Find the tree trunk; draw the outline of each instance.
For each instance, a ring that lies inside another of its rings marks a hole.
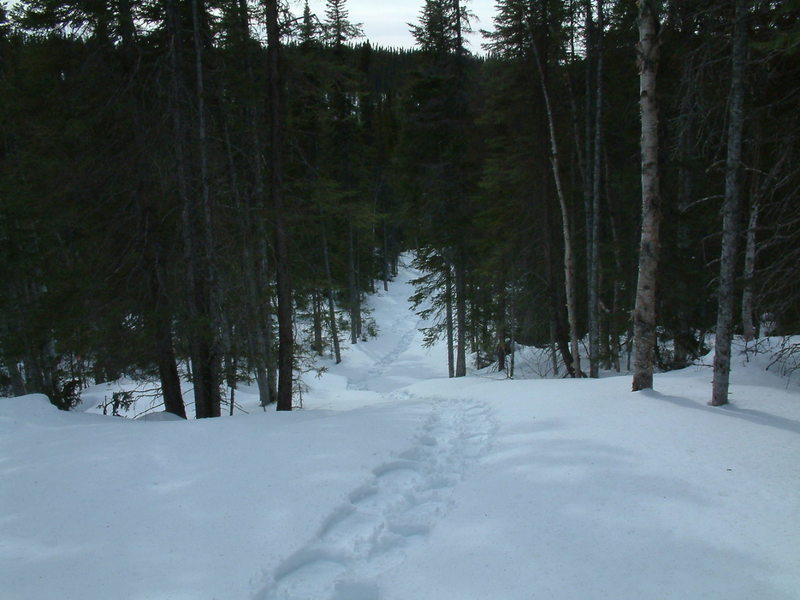
[[[504,277],[498,277],[495,291],[498,305],[495,320],[495,325],[498,361],[498,370],[506,371],[506,357],[509,352],[508,346],[506,343],[506,315],[507,311],[506,292],[506,285]]]
[[[386,220],[384,219],[382,228],[383,238],[383,262],[382,266],[383,284],[384,291],[388,291],[388,286],[390,263],[388,253],[388,236]]]
[[[348,285],[350,310],[351,332],[351,342],[353,345],[357,344],[359,336],[359,320],[358,307],[360,299],[357,284],[355,260],[354,239],[353,225],[349,225],[348,230]]]
[[[549,327],[551,350],[551,355],[554,377],[559,377],[558,352],[561,354],[568,375],[574,377],[572,357],[569,351],[569,337],[563,325],[562,315],[563,311],[562,294],[564,289],[557,280],[558,266],[552,249],[553,245],[553,230],[550,217],[550,212],[545,203],[544,208],[544,218],[541,222],[541,235],[544,242],[543,247],[549,304]]]
[[[247,283],[250,325],[247,332],[251,366],[258,386],[260,404],[264,409],[277,399],[277,391],[272,343],[273,332],[271,303],[269,293],[269,237],[265,227],[263,214],[268,207],[267,196],[264,183],[264,150],[260,139],[257,102],[250,98],[245,107],[245,114],[249,129],[248,149],[253,181],[253,193],[247,195],[248,204],[243,208],[249,212],[250,218],[242,219],[242,225],[245,242],[243,246],[244,266],[251,271],[251,276],[246,278]],[[249,86],[256,86],[256,81],[253,70],[253,61],[248,8],[246,0],[238,0],[236,4],[236,19],[243,51],[243,64]],[[232,150],[229,143],[230,169],[234,169]],[[248,241],[255,240],[255,244]]]
[[[258,387],[259,395],[259,405],[265,410],[268,405],[272,402],[272,398],[270,394],[269,380],[268,380],[266,367],[262,364],[257,363],[254,368],[256,382]]]
[[[611,202],[611,194],[607,191],[606,195],[608,206],[608,221],[612,244],[616,274],[614,278],[612,304],[611,312],[609,316],[610,356],[610,360],[616,372],[619,373],[621,369],[620,361],[621,339],[620,307],[622,306],[621,297],[622,286],[620,279],[624,271],[621,255],[622,251],[618,234],[614,211]],[[610,186],[608,158],[606,151],[605,156],[605,182],[607,190]]]
[[[554,315],[551,313],[549,321],[549,341],[550,355],[553,372],[554,377],[559,377],[558,359],[557,350],[557,327]]]
[[[681,96],[678,143],[679,158],[678,163],[678,188],[677,199],[679,216],[676,224],[678,256],[683,260],[688,260],[691,253],[691,234],[686,216],[693,199],[694,185],[692,170],[689,166],[691,162],[695,137],[696,103],[693,97],[697,67],[691,57],[683,63],[681,78],[681,88],[683,92]],[[695,351],[689,341],[693,336],[689,320],[690,306],[693,301],[689,292],[689,284],[682,276],[675,283],[677,297],[674,307],[678,323],[678,330],[675,335],[673,362],[678,369],[689,363],[689,357],[694,355]],[[681,27],[691,27],[689,20],[694,11],[686,10],[682,12]]]
[[[756,336],[756,330],[754,320],[754,285],[755,265],[757,253],[757,231],[761,200],[761,187],[758,176],[754,173],[759,170],[761,161],[761,138],[760,130],[756,136],[753,163],[754,174],[752,180],[750,199],[750,206],[746,239],[743,276],[742,308],[742,327],[743,337],[746,342],[752,341]],[[764,187],[769,182],[770,176],[764,180]],[[782,161],[777,161],[776,166]]]
[[[284,212],[283,189],[283,165],[282,161],[285,129],[284,94],[281,78],[281,45],[278,21],[278,0],[265,0],[268,47],[267,52],[270,104],[269,114],[270,134],[270,195],[274,211],[276,272],[278,304],[279,349],[278,354],[278,388],[277,411],[292,411],[293,365],[294,340],[292,312],[292,292],[289,263],[288,235]]]
[[[195,61],[195,96],[197,119],[196,133],[201,187],[201,217],[198,224],[195,214],[189,216],[196,228],[193,234],[195,244],[192,259],[196,262],[194,297],[199,323],[200,333],[193,346],[195,405],[197,418],[221,416],[220,367],[219,346],[217,338],[218,321],[215,302],[214,243],[212,232],[212,213],[208,172],[208,147],[205,107],[203,52],[204,45],[201,27],[201,0],[191,0]]]
[[[154,333],[157,361],[165,411],[185,419],[186,415],[173,344],[171,320],[162,303],[154,308]],[[159,294],[162,299],[163,295]]]
[[[742,319],[743,335],[745,340],[749,341],[759,336],[757,325],[753,320],[755,315],[754,298],[754,282],[756,258],[758,254],[757,233],[762,199],[771,185],[774,185],[776,176],[780,172],[788,157],[792,155],[792,147],[788,145],[759,185],[758,178],[754,175],[751,197],[751,202],[746,240],[745,257],[743,276],[744,283],[742,301]],[[757,146],[754,171],[758,172],[760,164],[760,134],[756,142]]]
[[[10,375],[12,393],[16,396],[26,395],[27,391],[24,379],[20,370],[18,364],[15,360],[5,362]]]
[[[245,243],[244,262],[251,270],[251,276],[246,278],[250,309],[248,313],[252,323],[247,332],[251,367],[255,373],[259,392],[260,406],[265,407],[276,400],[275,384],[271,382],[269,372],[273,369],[272,334],[272,318],[267,286],[265,282],[268,276],[267,251],[263,228],[255,227],[256,237],[255,252],[251,255],[248,249],[249,245]]]
[[[640,80],[641,150],[642,219],[638,276],[634,316],[634,343],[635,347],[634,370],[632,391],[652,388],[655,353],[656,323],[655,319],[656,299],[656,279],[660,248],[659,232],[661,216],[658,162],[659,143],[658,130],[658,109],[656,88],[659,53],[658,25],[655,0],[640,0],[638,22],[639,30],[639,42],[638,47]]]
[[[593,147],[593,128],[594,124],[593,97],[596,83],[592,77],[592,63],[595,52],[593,41],[593,31],[594,27],[592,15],[592,0],[584,0],[584,19],[585,67],[584,132],[583,151],[581,164],[583,177],[583,193],[585,206],[587,253],[587,262],[591,258],[591,235],[592,231],[591,220],[591,207],[593,167],[592,155]],[[581,150],[576,149],[579,155]]]
[[[313,326],[314,338],[314,350],[318,356],[323,356],[322,324],[322,317],[321,300],[319,291],[315,289],[312,293]]]
[[[544,68],[535,42],[532,46],[536,60],[547,117],[551,149],[551,165],[561,212],[562,230],[564,245],[564,262],[566,302],[570,333],[571,363],[567,365],[568,370],[573,377],[583,376],[580,367],[580,361],[577,326],[577,307],[574,258],[568,204],[562,187],[559,162],[559,155],[553,114],[545,78]]]
[[[454,267],[455,279],[457,345],[456,350],[456,356],[455,377],[462,377],[466,375],[466,278],[463,252],[459,251]]]
[[[592,0],[583,0],[584,16],[585,65],[584,74],[585,81],[584,122],[584,138],[582,155],[576,150],[582,158],[584,212],[585,216],[585,226],[587,287],[587,323],[588,327],[590,376],[594,363],[592,352],[594,339],[596,314],[594,300],[596,291],[593,286],[593,237],[595,229],[594,224],[593,194],[594,188],[593,181],[595,176],[593,155],[595,143],[594,129],[596,114],[594,99],[596,94],[597,80],[594,74],[593,65],[596,60],[596,47],[594,41],[594,29]]]
[[[353,240],[354,244],[353,248],[354,252],[354,277],[356,284],[354,289],[356,302],[355,301],[354,306],[357,328],[357,336],[363,341],[367,341],[363,331],[363,322],[361,310],[361,292],[362,286],[360,257],[358,252],[359,240],[358,231],[354,229],[354,235]]]
[[[594,144],[594,155],[592,185],[591,224],[591,248],[589,266],[589,335],[590,377],[599,378],[600,342],[599,319],[600,305],[599,301],[600,287],[600,255],[599,251],[600,219],[600,203],[602,176],[602,126],[603,104],[603,54],[604,16],[603,0],[597,0],[598,21],[595,48],[597,60],[596,77]]]
[[[755,263],[757,251],[757,242],[756,237],[760,207],[760,197],[756,195],[752,198],[750,210],[746,240],[745,261],[743,274],[744,286],[742,294],[742,320],[743,336],[746,341],[752,341],[755,337],[756,332],[753,318],[754,314],[754,303],[753,280],[755,272]]]
[[[228,389],[230,394],[229,403],[229,415],[233,415],[238,365],[237,362],[238,351],[235,341],[235,327],[226,315],[222,315],[221,322],[222,329],[221,342],[223,361],[223,368],[224,382]]]
[[[175,166],[178,191],[182,206],[181,219],[184,259],[186,266],[186,280],[189,338],[195,401],[195,413],[197,418],[219,416],[219,405],[215,406],[215,398],[220,400],[218,384],[214,394],[213,357],[209,343],[211,324],[206,308],[208,304],[208,282],[203,264],[204,253],[211,250],[202,247],[202,229],[197,223],[197,213],[204,210],[204,206],[198,208],[189,187],[189,171],[186,148],[188,134],[186,112],[187,99],[182,92],[184,85],[181,80],[184,66],[179,10],[174,0],[166,0],[166,19],[169,36],[170,88],[170,106],[174,132]],[[197,53],[195,66],[200,72],[195,82],[196,101],[202,98],[202,67],[201,56]],[[196,0],[192,4],[193,28],[196,45],[199,36]],[[203,131],[202,124],[198,123],[198,139],[202,141]],[[198,149],[203,146],[199,141]]]
[[[249,313],[252,320],[251,326],[248,330],[248,338],[251,366],[255,372],[259,393],[260,404],[263,408],[275,400],[274,387],[270,385],[268,374],[269,365],[272,361],[271,336],[272,329],[270,325],[272,319],[269,308],[269,298],[264,296],[267,292],[264,283],[266,276],[265,254],[257,250],[256,256],[251,257],[245,252],[246,264],[252,264],[253,271],[248,279],[249,302],[251,306]]]
[[[27,393],[43,393],[46,391],[45,380],[45,374],[42,365],[42,361],[40,353],[35,350],[30,340],[26,340],[26,349],[25,356],[23,360],[26,387]]]
[[[739,176],[741,161],[744,118],[744,84],[747,55],[747,21],[748,1],[736,0],[736,12],[732,56],[732,73],[725,181],[725,198],[723,208],[723,225],[718,294],[718,302],[712,398],[709,405],[720,406],[728,403],[731,346],[733,329],[734,297],[739,208]]]
[[[117,9],[119,26],[118,27],[118,32],[120,36],[124,59],[126,60],[126,66],[129,66],[131,56],[135,41],[135,27],[131,3],[131,0],[119,0]]]
[[[454,354],[454,336],[453,313],[453,306],[452,299],[453,295],[452,274],[452,268],[450,264],[446,262],[446,275],[445,279],[446,285],[446,327],[447,345],[448,367],[448,377],[452,379],[455,375]]]
[[[509,379],[514,379],[515,369],[516,343],[516,342],[512,328],[510,343],[510,361],[509,368],[507,374]]]
[[[337,364],[341,363],[341,355],[338,334],[334,297],[333,282],[331,273],[330,260],[325,229],[323,224],[322,242],[323,246],[323,255],[324,265],[328,286],[327,296],[328,300],[328,306],[329,328],[331,333],[332,345],[334,350],[335,362]]]
[[[247,241],[243,244],[244,263],[250,271],[250,276],[246,277],[247,283],[249,311],[251,322],[247,332],[251,365],[258,385],[260,405],[264,408],[278,399],[274,376],[275,364],[272,345],[273,328],[269,286],[269,257],[268,236],[263,221],[262,212],[266,203],[266,193],[264,187],[261,149],[257,132],[257,122],[255,110],[250,106],[247,111],[251,134],[250,147],[254,181],[254,196],[249,199],[250,203],[247,207],[253,217],[243,224],[245,231],[245,240],[254,240],[255,244]]]
[[[229,387],[230,392],[229,407],[229,416],[233,416],[235,408],[235,380],[233,385]],[[234,355],[232,358],[234,373],[236,369],[236,364],[237,360]]]

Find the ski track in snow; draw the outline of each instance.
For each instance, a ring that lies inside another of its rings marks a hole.
[[[480,401],[427,399],[432,403],[432,411],[409,449],[375,468],[370,479],[349,493],[349,501],[336,509],[325,519],[318,533],[299,550],[281,562],[262,589],[254,595],[254,600],[380,600],[380,588],[374,581],[377,576],[402,562],[406,553],[417,540],[426,537],[440,518],[447,512],[453,488],[464,475],[467,468],[483,454],[489,442],[493,426],[489,407]],[[402,399],[403,392],[394,395]]]

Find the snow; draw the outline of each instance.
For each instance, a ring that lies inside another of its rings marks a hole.
[[[328,370],[319,378],[307,373],[302,412],[261,412],[253,388],[237,390],[237,402],[250,413],[216,420],[174,421],[157,412],[136,420],[98,415],[96,405],[116,389],[130,389],[131,381],[96,387],[86,394],[83,412],[60,413],[40,395],[0,400],[0,599],[287,600],[653,599],[800,599],[800,388],[795,380],[765,370],[770,355],[736,356],[730,407],[709,408],[711,369],[703,365],[656,376],[656,391],[630,393],[630,377],[608,375],[599,380],[507,379],[483,372],[448,380],[444,348],[423,349],[419,318],[408,309],[412,271],[403,268],[399,279],[369,301],[380,336],[345,349],[343,364],[321,361]]]

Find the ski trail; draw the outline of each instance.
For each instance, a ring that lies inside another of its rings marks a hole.
[[[279,564],[260,591],[255,594],[254,600],[379,600],[381,595],[375,577],[402,561],[408,548],[417,540],[425,538],[449,508],[452,490],[468,469],[487,449],[493,427],[489,406],[479,401],[430,399],[433,408],[410,448],[375,468],[369,480],[350,492],[348,501],[328,515],[317,534],[300,549]]]

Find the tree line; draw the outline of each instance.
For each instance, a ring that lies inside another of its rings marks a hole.
[[[482,53],[465,45],[472,18],[465,0],[425,0],[411,29],[417,46],[411,50],[372,47],[349,17],[345,0],[328,0],[323,15],[274,1],[216,0],[27,0],[0,13],[0,345],[3,385],[7,393],[43,392],[67,409],[90,379],[158,378],[166,410],[185,417],[180,378],[191,378],[199,418],[233,410],[236,381],[256,380],[262,404],[292,409],[297,371],[307,356],[328,354],[341,361],[341,342],[359,343],[374,332],[363,298],[396,275],[400,253],[411,249],[425,275],[415,282],[417,306],[429,299],[427,339],[447,339],[450,376],[465,375],[469,358],[512,371],[516,342],[550,348],[552,376],[597,376],[600,369],[634,368],[634,388],[652,386],[652,368],[679,368],[703,352],[707,333],[718,333],[717,359],[725,362],[725,339],[796,331],[799,319],[797,174],[799,1],[501,0]],[[713,402],[724,401],[728,386],[722,375]]]

